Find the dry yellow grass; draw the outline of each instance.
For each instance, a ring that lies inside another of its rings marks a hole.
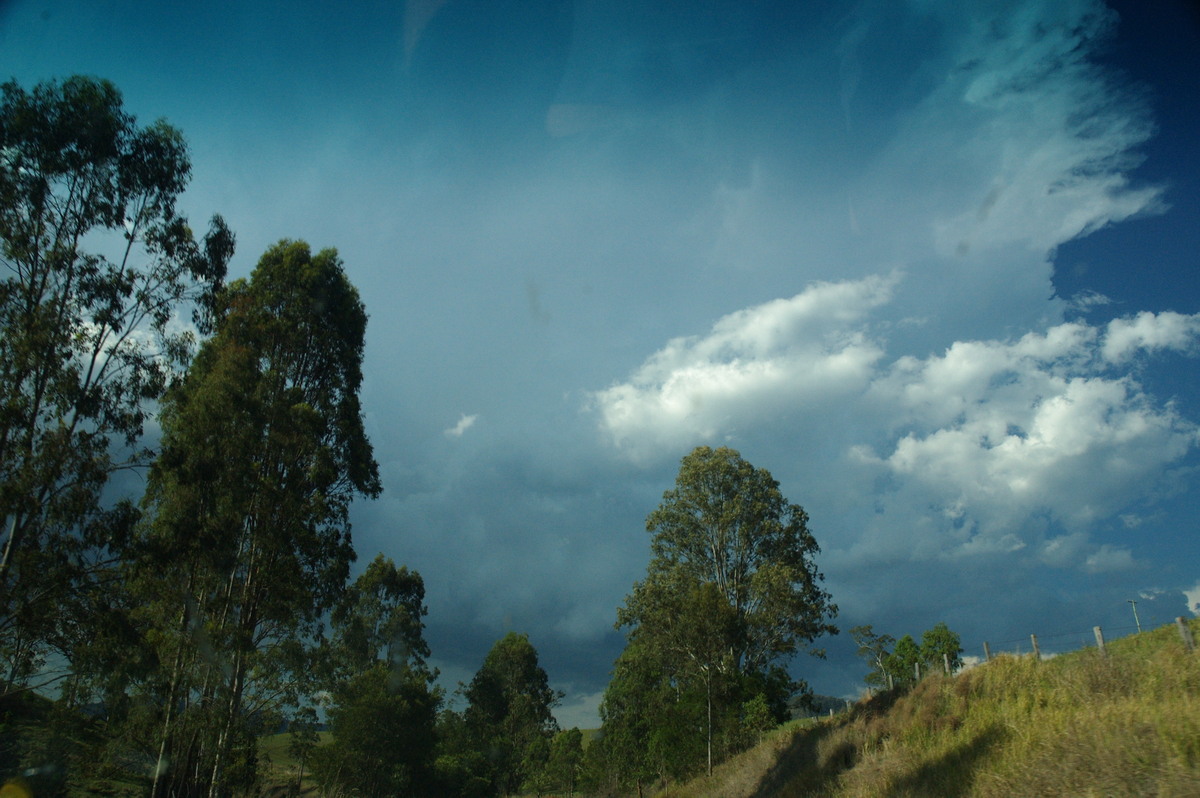
[[[803,795],[836,798],[996,798],[1014,796],[1200,796],[1200,653],[1186,651],[1173,625],[1111,643],[1105,656],[1093,648],[1039,662],[1030,658],[1004,657],[953,677],[929,677],[906,695],[880,696],[857,705],[851,713],[804,728],[795,726],[782,728],[757,748],[723,765],[712,777],[670,789],[663,795],[702,798],[798,798]]]

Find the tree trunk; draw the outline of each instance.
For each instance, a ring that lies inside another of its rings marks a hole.
[[[10,517],[8,534],[5,543],[2,555],[0,558],[0,598],[3,598],[5,595],[10,563],[17,533],[17,513],[13,513]]]
[[[169,766],[171,728],[173,723],[177,692],[182,678],[183,654],[190,619],[188,607],[194,583],[193,575],[189,575],[189,580],[185,590],[185,599],[181,611],[179,627],[179,636],[166,701],[165,714],[160,742],[158,758],[156,762],[152,783],[151,798],[159,798],[163,775]]]
[[[706,680],[707,694],[707,776],[712,777],[712,692],[711,677]]]
[[[249,560],[242,588],[242,617],[240,621],[240,631],[245,639],[234,641],[235,657],[229,700],[227,704],[222,728],[216,746],[212,778],[209,787],[209,798],[223,798],[223,771],[231,749],[233,726],[240,713],[247,668],[247,657],[253,650],[254,633],[257,626],[258,586],[258,569],[260,561],[258,548],[251,542],[249,549]]]
[[[208,794],[209,798],[223,798],[223,770],[230,751],[233,727],[240,710],[245,671],[245,658],[239,647],[236,655],[233,676],[230,687],[230,695],[226,706],[221,730],[218,736],[214,753],[214,760]]]

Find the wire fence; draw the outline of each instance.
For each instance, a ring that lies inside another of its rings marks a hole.
[[[1096,647],[1098,644],[1095,630],[1100,628],[1103,641],[1108,642],[1139,632],[1135,625],[1117,627],[1103,627],[1097,626],[1084,630],[1047,634],[1032,633],[1022,638],[994,642],[985,641],[977,652],[981,659],[985,660],[990,656],[1002,654],[1010,654],[1018,656],[1036,654],[1044,659],[1084,648]]]
[[[949,655],[945,655],[943,665],[919,661],[913,664],[914,672],[906,678],[919,680],[933,673],[957,674],[983,664],[999,656],[1034,656],[1042,660],[1088,648],[1104,648],[1116,640],[1167,626],[1174,626],[1183,644],[1191,651],[1197,652],[1196,636],[1200,636],[1200,618],[1175,617],[1173,624],[1136,625],[1106,627],[1096,626],[1089,630],[1070,631],[1046,635],[1032,633],[1028,636],[995,642],[985,641],[977,647],[977,653],[965,648],[961,651],[959,667],[953,668]],[[883,676],[887,682],[886,689],[893,689],[901,678],[889,669]],[[880,687],[870,687],[867,692],[873,695]],[[851,702],[846,700],[846,709],[850,710]],[[828,712],[833,715],[834,711],[831,707]]]
[[[1159,628],[1164,624],[1145,625],[1137,623],[1124,626],[1102,627],[1098,625],[1086,630],[1075,630],[1049,634],[1032,633],[1025,637],[1006,640],[982,642],[975,651],[965,650],[962,657],[965,668],[981,663],[999,655],[1036,656],[1041,660],[1086,648],[1102,647],[1116,640],[1148,630]],[[1173,621],[1186,645],[1194,649],[1195,645],[1188,621],[1180,617]]]

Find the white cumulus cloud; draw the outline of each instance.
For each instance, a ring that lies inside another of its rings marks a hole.
[[[872,384],[873,399],[891,410],[891,426],[905,430],[882,454],[859,448],[860,459],[874,460],[904,485],[897,493],[918,492],[921,501],[958,510],[957,528],[969,528],[971,537],[999,540],[1023,529],[1031,517],[1046,516],[1072,532],[1114,514],[1147,493],[1161,475],[1200,442],[1196,425],[1180,416],[1171,405],[1155,402],[1131,376],[1105,373],[1098,330],[1082,323],[1056,325],[1044,333],[1029,333],[1015,342],[981,341],[955,343],[942,355],[902,359]],[[1071,538],[1049,543],[1042,553],[1046,561],[1059,562],[1066,555],[1084,556],[1080,540]],[[1089,569],[1100,571],[1127,564],[1121,551],[1108,550],[1086,554]]]
[[[863,390],[884,350],[859,323],[876,307],[887,302],[899,277],[874,275],[861,280],[813,284],[800,294],[731,313],[717,321],[708,335],[673,339],[644,363],[628,380],[591,395],[603,427],[615,442],[635,456],[646,451],[687,441],[706,439],[798,402],[810,403]]]
[[[1188,611],[1196,615],[1200,615],[1200,581],[1189,590],[1183,591],[1186,598]]]
[[[452,427],[448,428],[443,431],[446,436],[456,438],[462,437],[464,433],[474,425],[479,418],[478,414],[462,414],[458,422]]]
[[[1057,324],[1012,340],[957,340],[942,353],[923,357],[905,355],[887,363],[874,314],[883,315],[897,278],[878,276],[859,281],[814,285],[798,296],[750,308],[719,319],[708,336],[674,339],[624,382],[592,395],[603,429],[635,459],[656,447],[704,442],[767,426],[763,419],[785,407],[797,411],[786,435],[799,442],[821,438],[821,409],[832,399],[854,427],[841,431],[842,453],[815,451],[830,483],[851,494],[872,495],[881,512],[867,526],[861,543],[921,556],[1017,552],[1032,544],[1035,558],[1043,564],[1101,573],[1134,567],[1133,552],[1123,547],[1091,545],[1087,533],[1097,521],[1120,515],[1152,493],[1161,479],[1200,443],[1200,430],[1171,404],[1155,400],[1130,373],[1118,373],[1111,356],[1115,329],[1122,361],[1168,348],[1188,352],[1198,336],[1199,316],[1143,314],[1096,327],[1080,321]],[[901,538],[888,519],[906,518]]]
[[[1170,350],[1193,353],[1200,338],[1200,314],[1187,315],[1169,311],[1158,313],[1144,311],[1131,318],[1117,318],[1108,323],[1103,349],[1103,354],[1106,360],[1116,363],[1124,362],[1138,349],[1149,351]]]

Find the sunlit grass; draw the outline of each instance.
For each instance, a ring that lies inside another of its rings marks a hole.
[[[786,778],[785,771],[780,768],[781,762],[786,768],[790,761],[788,750],[795,739],[805,731],[820,727],[824,720],[817,718],[806,718],[792,721],[764,735],[760,744],[749,750],[716,767],[711,777],[703,776],[683,785],[672,785],[657,794],[658,798],[695,798],[699,796],[721,796],[762,795],[764,777],[770,782],[767,787],[781,787]]]
[[[270,792],[272,787],[294,785],[299,772],[300,762],[288,752],[291,735],[287,732],[263,736],[259,740],[259,771],[262,784]],[[318,732],[318,745],[322,745],[330,739],[330,732]],[[308,766],[306,766],[304,783],[306,791],[312,788]]]
[[[1031,657],[1004,656],[953,677],[930,676],[905,695],[883,695],[858,704],[851,713],[806,728],[786,727],[758,748],[728,763],[709,780],[701,780],[666,793],[672,795],[872,797],[1003,796],[1200,796],[1200,653],[1187,651],[1173,625],[1109,643],[1106,655],[1093,648],[1038,662]],[[723,777],[727,769],[741,773],[737,778]]]

